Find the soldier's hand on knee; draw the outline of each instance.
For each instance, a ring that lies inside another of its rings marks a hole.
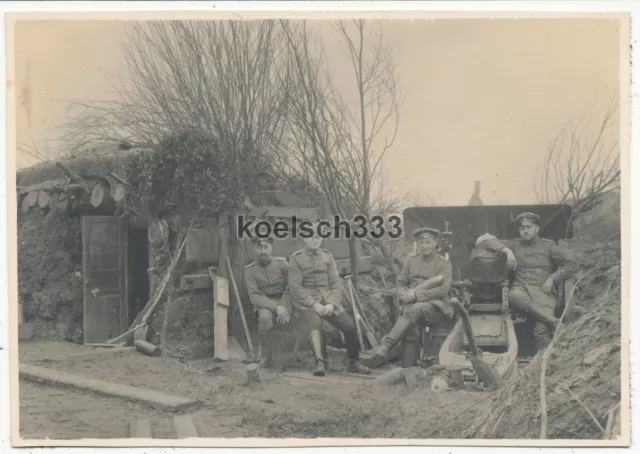
[[[410,290],[402,293],[399,298],[399,302],[403,304],[405,304],[410,303],[416,300],[416,295],[414,291]]]
[[[334,313],[335,307],[334,308],[333,304],[326,304],[328,305],[324,306],[325,311],[325,315],[331,315]]]
[[[323,316],[325,312],[325,309],[323,305],[319,303],[315,303],[312,307],[313,307],[314,311],[320,315],[321,316]]]
[[[288,322],[290,318],[289,313],[285,307],[281,305],[278,305],[276,309],[278,323],[283,324]]]

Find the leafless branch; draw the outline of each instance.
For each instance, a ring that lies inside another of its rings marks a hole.
[[[154,143],[169,133],[197,129],[213,134],[226,149],[233,151],[237,163],[247,162],[257,152],[266,157],[276,149],[283,134],[282,116],[286,113],[284,90],[288,87],[282,83],[276,71],[284,54],[284,42],[275,21],[248,22],[240,21],[161,21],[130,24],[124,54],[130,77],[109,77],[117,100],[73,102],[69,105],[70,120],[66,125],[64,139],[69,152],[74,152],[115,138],[129,140],[133,145]]]
[[[393,63],[390,53],[383,45],[382,36],[373,37],[370,44],[364,21],[358,20],[351,23],[338,23],[334,29],[340,39],[353,70],[354,88],[358,94],[357,108],[352,109],[333,85],[331,78],[326,70],[325,52],[320,42],[316,40],[304,21],[297,23],[280,21],[288,42],[289,66],[282,69],[282,77],[292,77],[287,105],[289,109],[287,135],[278,164],[281,173],[303,179],[324,194],[329,211],[346,215],[371,212],[371,205],[392,207],[398,201],[388,200],[373,201],[372,187],[377,178],[381,182],[380,162],[394,142],[398,127],[399,98]]]

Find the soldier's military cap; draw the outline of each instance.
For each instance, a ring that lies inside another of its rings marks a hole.
[[[260,245],[266,243],[273,244],[274,241],[272,237],[268,236],[270,237],[262,238],[256,237],[252,239],[252,243],[255,245]]]
[[[524,221],[528,221],[537,225],[539,225],[540,219],[540,218],[537,214],[529,212],[525,212],[520,214],[516,217],[515,222],[517,225],[521,225]]]
[[[417,240],[428,234],[429,235],[434,236],[432,237],[437,238],[440,234],[439,230],[432,228],[426,227],[422,227],[424,228],[419,228],[413,231],[413,238]]]

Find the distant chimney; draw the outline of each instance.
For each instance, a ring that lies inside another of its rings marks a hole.
[[[469,201],[468,205],[471,206],[483,206],[483,202],[480,198],[480,187],[481,181],[477,180],[474,183],[474,191],[470,200]]]

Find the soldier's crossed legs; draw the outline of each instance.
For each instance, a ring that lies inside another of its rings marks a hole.
[[[433,302],[429,301],[417,302],[402,308],[401,314],[413,325],[423,324],[426,325],[432,325],[438,323],[443,320],[443,314]]]
[[[527,313],[535,319],[528,323],[528,331],[532,329],[536,350],[544,349],[550,342],[552,335],[553,324],[556,320],[553,307],[542,304],[533,300],[527,289],[519,286],[514,286],[510,289],[509,296],[510,306],[515,310]]]

